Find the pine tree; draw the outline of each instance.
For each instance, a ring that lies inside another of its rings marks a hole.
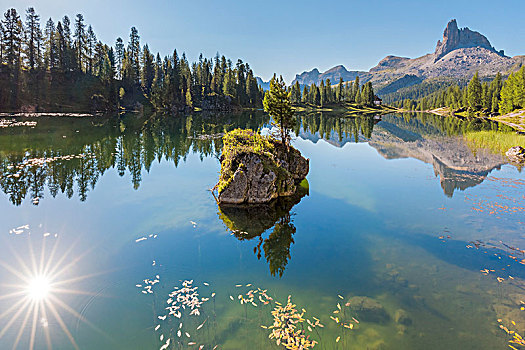
[[[524,108],[525,106],[525,67],[520,67],[522,68],[518,71],[510,74],[508,78],[505,82],[501,90],[501,100],[499,104],[500,113],[502,114],[511,112],[517,109]]]
[[[68,16],[64,16],[62,20],[63,36],[65,44],[64,51],[64,70],[67,71],[73,70],[75,65],[75,57],[74,53],[72,49],[72,43],[71,24],[70,20]]]
[[[500,95],[502,87],[502,78],[500,73],[498,72],[496,76],[490,85],[491,97],[491,110],[493,113],[497,113],[499,111],[499,107]]]
[[[2,22],[3,28],[3,49],[5,57],[5,61],[12,74],[18,75],[20,67],[20,54],[22,42],[23,27],[19,16],[16,10],[13,8],[8,10],[4,15],[4,18]]]
[[[325,91],[325,95],[326,99],[325,103],[331,103],[333,100],[333,93],[330,79],[328,79],[326,80]]]
[[[360,104],[361,103],[360,99],[361,101],[360,83],[359,76],[356,76],[354,84],[354,89],[353,93],[354,97],[353,102]]]
[[[303,103],[307,103],[308,101],[308,97],[309,93],[308,88],[306,85],[303,88],[302,97],[301,102]]]
[[[28,64],[29,69],[33,70],[39,66],[40,54],[39,50],[41,37],[40,32],[40,16],[36,14],[36,13],[33,7],[29,7],[26,11],[26,39],[27,37],[26,46],[26,53]]]
[[[290,133],[295,124],[294,113],[290,99],[290,93],[287,91],[285,83],[281,75],[277,80],[275,73],[270,82],[270,89],[265,94],[263,102],[264,110],[272,117],[274,125],[279,128],[280,139],[284,147],[288,150],[291,137]]]
[[[236,83],[237,87],[236,91],[238,103],[242,106],[245,105],[246,101],[246,92],[245,94],[246,88],[246,68],[242,60],[239,59],[237,62],[235,71],[236,73]]]
[[[4,28],[1,20],[0,22],[0,65],[4,64]]]
[[[87,71],[91,74],[93,74],[95,55],[95,48],[97,44],[97,39],[95,34],[91,25],[89,25],[87,30],[86,37],[86,44],[87,64],[88,62]]]
[[[343,79],[344,78],[340,77],[339,82],[339,84],[337,88],[336,97],[337,102],[340,102],[344,100],[344,90]]]
[[[45,30],[45,49],[46,47],[45,56],[45,66],[50,70],[51,70],[57,67],[57,63],[55,37],[55,33],[56,29],[53,21],[50,17],[46,23]]]
[[[476,111],[481,108],[482,100],[482,87],[478,76],[478,72],[476,72],[471,80],[468,85],[467,90],[467,97],[468,107],[473,110]]]
[[[154,64],[154,57],[151,53],[147,44],[143,47],[142,61],[141,80],[142,84],[142,88],[145,93],[149,95],[151,91],[151,89],[153,82],[155,73]]]
[[[61,22],[59,21],[56,28],[55,37],[56,52],[57,62],[57,66],[61,71],[65,70],[67,50],[67,45],[65,39],[63,27]]]
[[[327,102],[327,96],[324,82],[322,79],[319,86],[320,96],[320,106],[324,106]]]
[[[84,60],[83,59],[85,55],[85,40],[86,42],[85,33],[85,29],[84,18],[82,14],[77,14],[74,26],[75,28],[74,36],[75,38],[75,45],[76,67],[79,70],[84,70],[83,65]]]
[[[128,45],[128,55],[129,61],[131,68],[131,74],[130,78],[137,86],[141,82],[139,81],[140,75],[140,36],[138,35],[138,31],[136,27],[132,27],[130,33],[130,39]]]
[[[125,48],[124,45],[122,38],[121,39],[120,37],[116,39],[115,47],[116,59],[116,65],[117,77],[118,79],[122,79],[122,63],[123,61]]]

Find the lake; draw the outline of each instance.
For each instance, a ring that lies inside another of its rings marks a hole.
[[[425,114],[394,114],[377,117],[347,118],[341,115],[303,114],[292,144],[311,160],[308,182],[297,195],[265,206],[237,208],[218,207],[210,190],[218,180],[222,133],[238,127],[270,131],[270,119],[260,112],[225,115],[196,115],[181,117],[134,114],[93,118],[43,117],[13,121],[5,117],[0,130],[0,337],[1,348],[70,349],[199,349],[279,349],[275,339],[270,339],[273,309],[291,303],[283,313],[289,325],[293,316],[298,337],[319,342],[314,349],[505,349],[510,338],[499,326],[525,331],[524,291],[525,203],[525,173],[502,156],[467,144],[461,135],[466,131],[498,128],[496,124],[476,123]]]

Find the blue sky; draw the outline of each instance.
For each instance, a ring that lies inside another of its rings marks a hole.
[[[368,70],[386,55],[417,57],[433,51],[448,21],[455,17],[460,27],[467,26],[486,35],[496,49],[504,49],[508,56],[525,54],[525,27],[523,23],[525,0],[485,1],[444,0],[364,1],[351,0],[341,1],[277,0],[253,1],[215,0],[173,0],[125,1],[93,0],[83,1],[59,0],[0,0],[2,11],[14,6],[20,13],[32,5],[41,16],[43,24],[50,16],[56,21],[66,14],[73,18],[76,13],[83,13],[87,23],[92,24],[99,38],[106,43],[113,43],[119,35],[127,42],[131,25],[138,28],[142,43],[147,42],[153,51],[168,55],[175,47],[181,54],[184,50],[190,60],[195,60],[201,52],[208,57],[214,56],[217,51],[235,60],[240,58],[249,63],[257,75],[267,80],[275,72],[283,75],[289,83],[297,73],[316,67],[323,71],[341,63],[349,70]]]

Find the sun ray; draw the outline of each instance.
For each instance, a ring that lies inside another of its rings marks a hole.
[[[74,339],[72,335],[62,319],[62,318],[55,308],[50,302],[46,300],[46,304],[49,308],[60,325],[62,329],[68,338],[75,349],[79,350],[79,348]]]
[[[28,240],[29,251],[29,255],[31,262],[32,266],[32,270],[33,274],[36,274],[38,270],[38,268],[35,255],[34,252],[32,242],[29,238]]]
[[[31,328],[30,344],[29,349],[32,350],[33,350],[35,342],[36,332],[37,321],[39,312],[39,307],[40,303],[36,301],[35,305],[35,309],[33,315],[32,330]]]
[[[57,282],[52,285],[57,286],[77,282],[90,278],[103,275],[115,270],[109,270],[103,272],[95,273],[84,275],[77,277],[65,280],[62,280]]]
[[[19,292],[15,292],[8,294],[7,294],[0,296],[0,300],[2,300],[12,298],[18,296],[24,295],[25,294],[24,291],[17,291]],[[17,285],[15,286],[17,287],[21,287],[23,286]],[[2,318],[1,314],[0,316],[0,320]]]
[[[49,269],[51,265],[58,247],[59,240],[57,238],[57,240],[53,246],[49,257],[47,260],[47,262],[44,267],[42,273],[46,275],[49,275]]]
[[[29,281],[29,277],[27,276],[31,276],[31,274],[30,270],[24,271],[27,273],[25,274],[19,271],[7,264],[1,261],[0,262],[0,266],[4,267],[7,270],[20,279],[25,282],[27,282]]]
[[[81,321],[85,323],[93,329],[99,333],[107,337],[107,334],[90,322],[83,316],[79,313],[63,302],[53,297],[52,299],[60,306]]]
[[[31,308],[29,307],[27,312],[24,318],[22,325],[19,330],[12,349],[14,350],[17,348],[18,344],[19,343],[24,331],[29,318],[31,315]]]
[[[43,268],[45,259],[45,255],[46,239],[43,239],[42,247],[40,257],[40,261],[38,267],[38,273],[39,275],[43,275]]]
[[[25,302],[25,301],[28,302],[28,300],[26,300],[25,298],[18,301],[18,302],[14,304],[8,309],[1,314],[0,315],[0,320],[8,314],[12,312],[15,309],[21,304]]]
[[[65,315],[69,314],[105,337],[110,338],[107,334],[90,322],[80,313],[75,310],[61,299],[60,295],[87,295],[92,297],[100,294],[73,288],[74,283],[107,273],[105,272],[79,276],[68,276],[74,273],[75,267],[92,249],[84,250],[81,255],[73,255],[74,247],[77,242],[71,245],[62,253],[57,240],[53,243],[48,242],[44,239],[38,249],[28,237],[28,248],[16,250],[12,245],[8,244],[12,254],[14,265],[0,261],[0,268],[4,269],[18,281],[0,284],[0,289],[9,290],[9,294],[0,295],[0,300],[9,305],[9,300],[14,299],[13,303],[5,311],[1,310],[0,318],[2,322],[0,332],[0,338],[6,337],[9,331],[9,337],[14,340],[13,349],[20,347],[21,343],[28,342],[30,350],[36,347],[44,346],[44,339],[48,349],[53,349],[51,333],[48,321],[48,316],[58,323],[74,349],[79,348],[66,322]],[[37,343],[41,340],[38,322],[42,322],[43,331],[42,344]],[[66,276],[72,278],[64,279]]]
[[[46,271],[46,274],[53,277],[59,276],[61,272],[56,272],[67,258],[77,243],[76,242],[72,244],[71,245],[66,252],[65,251],[56,263],[54,263],[52,267],[50,266],[51,270],[50,271]],[[74,260],[75,261],[70,263],[65,266],[59,271],[62,271],[71,266],[75,264],[78,260],[86,254],[82,254],[82,255],[78,257]]]
[[[99,293],[83,291],[71,289],[58,289],[53,287],[53,291],[58,294],[80,295],[95,296],[99,295],[97,294]]]
[[[2,338],[16,320],[17,320],[21,313],[23,313],[30,304],[32,302],[28,299],[25,299],[26,303],[23,306],[23,307],[18,310],[15,314],[4,327],[0,332],[0,339]]]
[[[83,258],[92,251],[89,249],[85,251],[85,252],[78,256],[69,263],[65,265],[59,270],[57,271],[58,267],[59,268],[66,256],[70,251],[67,252],[55,266],[55,268],[49,272],[49,276],[53,279],[55,279],[59,276],[65,271],[75,265]]]
[[[49,332],[49,328],[48,326],[44,326],[44,332],[46,340],[46,345],[47,343],[48,350],[51,350],[52,348],[51,340]],[[44,302],[40,300],[42,312],[43,317],[47,322],[47,312],[45,307],[44,306]]]

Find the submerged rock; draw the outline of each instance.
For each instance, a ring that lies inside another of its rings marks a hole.
[[[511,161],[518,162],[524,162],[525,160],[525,148],[524,148],[520,146],[513,146],[515,147],[511,147],[506,153],[506,155]]]
[[[358,319],[367,322],[381,323],[385,323],[390,320],[390,316],[382,305],[377,301],[371,298],[364,296],[356,296],[349,299],[349,301],[351,310],[357,314]]]
[[[219,182],[216,187],[218,191],[218,202],[222,204],[255,204],[266,203],[278,197],[293,195],[297,190],[297,186],[307,176],[309,169],[309,160],[302,157],[299,151],[291,146],[287,152],[280,142],[272,138],[263,136],[254,131],[237,129],[226,134],[223,139],[224,145],[221,157],[221,172]]]
[[[397,309],[394,315],[394,321],[399,324],[403,325],[408,326],[412,324],[412,320],[408,315],[406,311],[402,309]]]

